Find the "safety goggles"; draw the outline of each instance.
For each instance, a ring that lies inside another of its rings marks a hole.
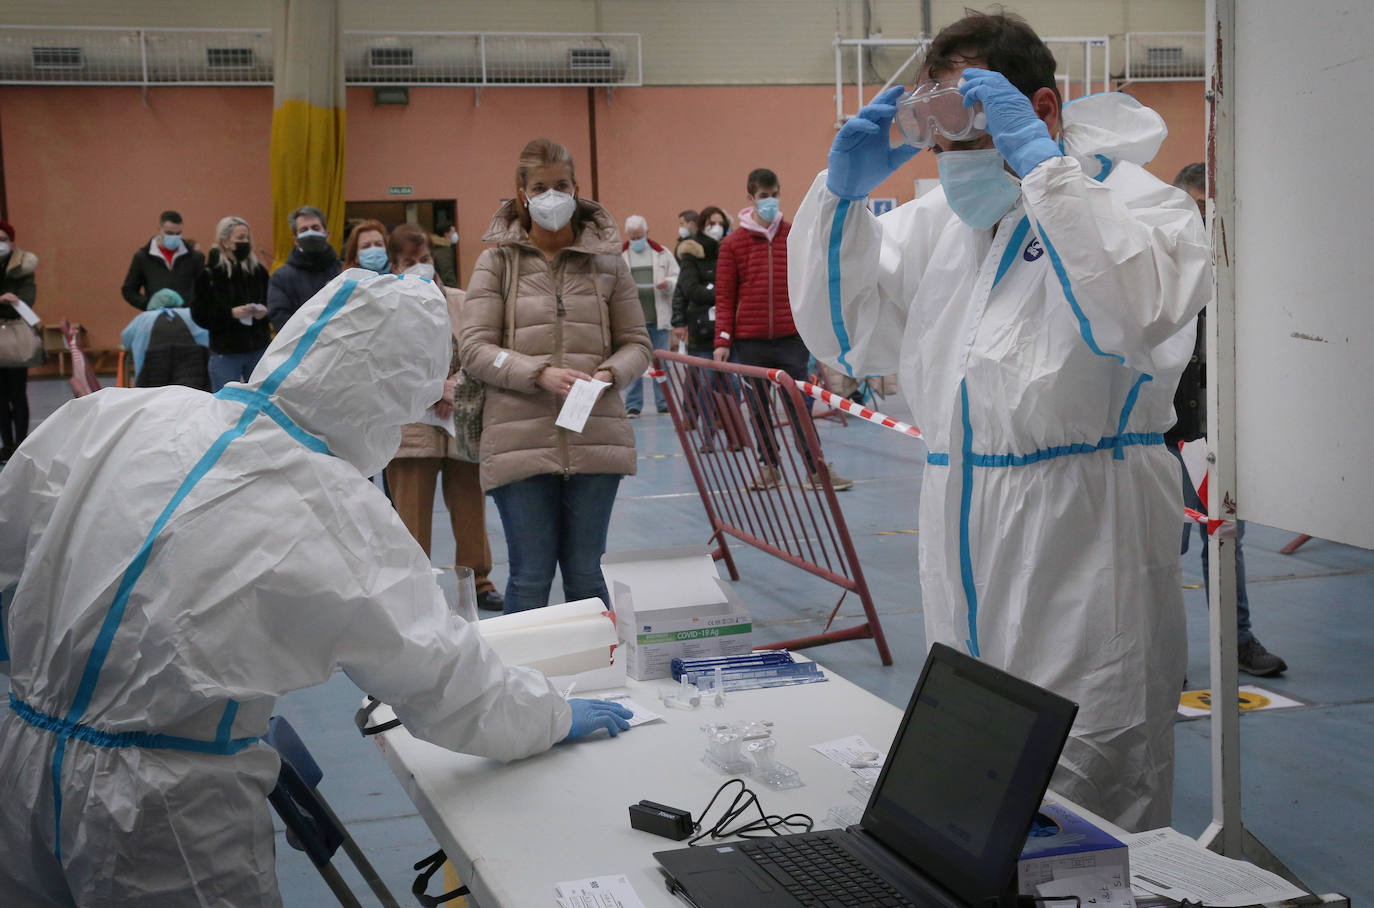
[[[964,141],[985,132],[986,118],[979,103],[971,107],[964,107],[963,97],[956,84],[928,81],[903,95],[897,100],[895,120],[906,144],[922,149],[934,145],[937,134],[955,141]]]

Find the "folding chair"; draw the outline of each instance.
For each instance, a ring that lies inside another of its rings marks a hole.
[[[341,845],[384,908],[399,908],[398,904],[365,856],[316,788],[324,774],[287,720],[279,715],[270,718],[264,741],[280,754],[281,766],[276,786],[268,798],[288,830],[287,841],[293,847],[306,853],[340,903],[347,908],[361,908],[360,903],[330,861]]]

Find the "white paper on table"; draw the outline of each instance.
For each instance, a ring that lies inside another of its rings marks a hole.
[[[887,755],[873,746],[862,736],[854,735],[812,745],[811,748],[831,760],[848,769],[861,779],[876,780],[880,774]],[[876,766],[855,767],[850,764],[857,763],[876,763]],[[867,756],[877,752],[876,760]]]
[[[601,698],[631,710],[633,714],[631,718],[627,720],[631,728],[656,721],[663,721],[663,716],[647,708],[630,697],[628,693],[615,693]]]
[[[1037,886],[1038,894],[1043,897],[1077,896],[1082,906],[1095,905],[1101,908],[1135,908],[1135,901],[1131,888],[1122,881],[1109,879],[1098,875],[1084,874],[1050,880]]]
[[[1239,908],[1301,897],[1307,894],[1275,874],[1245,862],[1227,858],[1210,851],[1195,840],[1171,828],[1160,829],[1121,836],[1128,846],[1132,888],[1138,892],[1158,894],[1180,901],[1185,898],[1218,908]]]
[[[610,383],[597,380],[577,379],[568,394],[554,425],[579,433],[583,430],[595,404],[604,390],[610,387]]]
[[[456,437],[455,430],[452,417],[446,420],[439,418],[435,412],[433,406],[424,411],[418,422],[422,424],[434,426],[444,430],[452,437]]]
[[[36,327],[40,320],[34,311],[23,300],[17,300],[12,305],[17,314],[31,327]]]
[[[644,904],[624,874],[595,877],[555,884],[555,896],[559,908],[645,908]]]

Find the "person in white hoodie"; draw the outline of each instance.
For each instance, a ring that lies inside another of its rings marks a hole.
[[[617,734],[629,713],[607,702],[564,699],[540,672],[504,666],[472,626],[449,612],[423,551],[367,476],[377,474],[397,450],[401,429],[439,399],[450,358],[449,319],[443,296],[431,281],[355,269],[337,276],[286,323],[245,383],[231,382],[215,395],[184,387],[106,390],[69,402],[31,433],[0,474],[1,660],[8,644],[12,688],[0,729],[0,766],[7,802],[0,821],[0,889],[8,903],[26,905],[277,905],[273,830],[266,799],[279,773],[276,753],[260,741],[279,695],[327,680],[339,666],[366,692],[390,704],[412,734],[444,747],[502,760],[517,759],[602,728]]]
[[[936,127],[935,145],[942,187],[877,218],[861,200],[918,150],[889,144],[899,87],[884,93],[843,127],[799,211],[789,240],[790,296],[798,329],[814,354],[853,376],[896,373],[928,445],[920,505],[920,574],[927,643],[944,642],[1076,701],[1082,707],[1051,787],[1129,830],[1168,825],[1173,783],[1172,723],[1185,668],[1186,642],[1177,550],[1181,500],[1178,462],[1165,450],[1162,433],[1173,423],[1172,393],[1193,348],[1194,322],[1211,291],[1210,244],[1191,199],[1143,170],[1167,133],[1161,117],[1123,94],[1103,93],[1060,105],[1050,50],[1021,18],[973,13],[936,35],[921,73],[925,92],[957,85],[952,115],[983,113],[986,131],[966,134],[957,122]]]

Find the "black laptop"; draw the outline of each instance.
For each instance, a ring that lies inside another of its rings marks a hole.
[[[979,908],[1011,908],[1016,904],[1018,858],[1078,709],[1075,703],[937,643],[931,650],[860,823],[850,828],[710,844],[655,853],[671,889],[699,908],[810,906],[975,906]]]

